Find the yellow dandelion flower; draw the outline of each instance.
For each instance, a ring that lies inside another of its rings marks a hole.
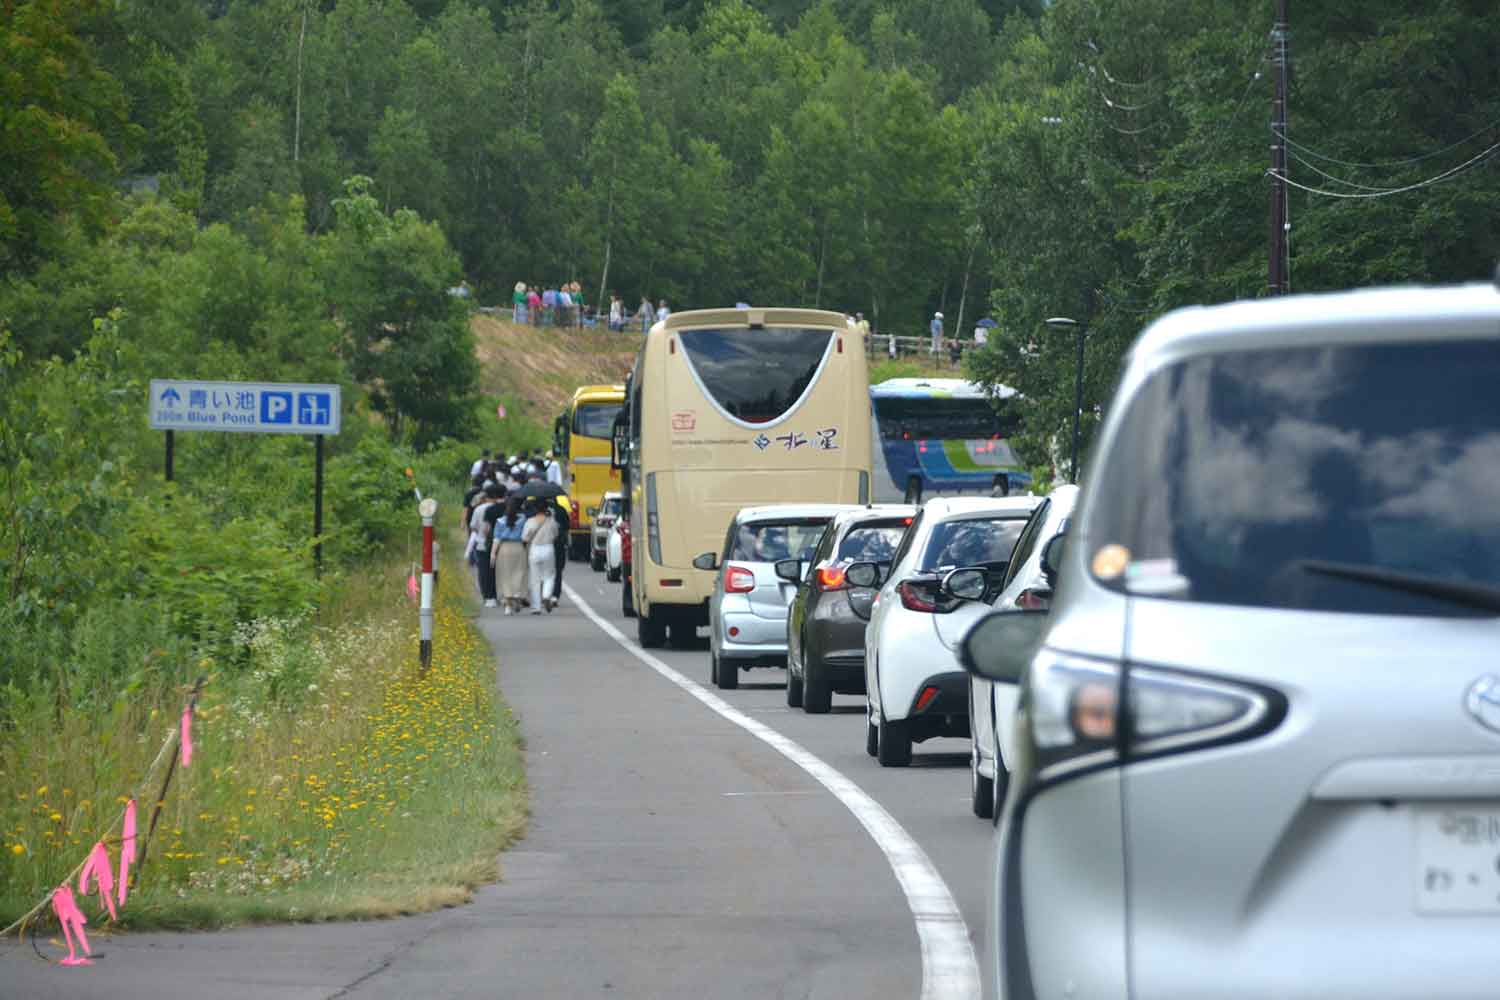
[[[25,846],[19,843],[11,845],[10,850],[12,854],[19,856],[25,854],[26,850]]]

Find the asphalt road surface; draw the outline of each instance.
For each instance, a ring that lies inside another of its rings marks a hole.
[[[554,615],[507,617],[488,609],[480,622],[497,653],[499,686],[521,721],[534,800],[528,835],[502,857],[503,880],[479,891],[471,905],[413,918],[353,924],[271,927],[207,934],[93,935],[101,959],[89,969],[51,967],[8,945],[0,953],[0,998],[379,998],[436,997],[956,998],[974,994],[973,950],[981,934],[991,826],[968,813],[967,741],[939,740],[919,744],[910,769],[882,769],[864,753],[863,698],[836,696],[833,714],[816,718],[785,707],[783,670],[742,672],[739,691],[709,693],[707,644],[644,653],[633,646],[634,624],[620,615],[619,587],[573,562],[567,579],[593,615],[568,598]]]

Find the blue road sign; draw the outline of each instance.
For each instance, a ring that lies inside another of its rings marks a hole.
[[[339,433],[341,414],[340,386],[291,383],[258,383],[169,380],[151,380],[149,401],[149,424],[152,429],[170,430],[333,435]]]

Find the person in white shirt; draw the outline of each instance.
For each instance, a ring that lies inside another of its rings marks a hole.
[[[988,331],[986,327],[982,326],[976,326],[974,333],[974,343],[977,348],[983,348],[987,343],[987,335]]]
[[[481,476],[485,473],[486,467],[490,459],[490,450],[484,450],[481,457],[471,465],[470,474],[471,479],[476,476]]]
[[[545,477],[547,481],[559,486],[563,485],[563,479],[562,470],[559,462],[554,458],[553,453],[549,451],[546,455],[547,460],[545,471]]]
[[[659,301],[655,315],[656,322],[662,322],[669,316],[671,312],[666,303],[665,298]]]

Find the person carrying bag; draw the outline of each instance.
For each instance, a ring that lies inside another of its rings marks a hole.
[[[550,613],[556,604],[552,591],[556,570],[554,543],[557,537],[557,524],[546,505],[533,498],[528,498],[524,509],[527,514],[527,520],[522,532],[522,540],[527,546],[532,614],[538,615],[545,611]]]

